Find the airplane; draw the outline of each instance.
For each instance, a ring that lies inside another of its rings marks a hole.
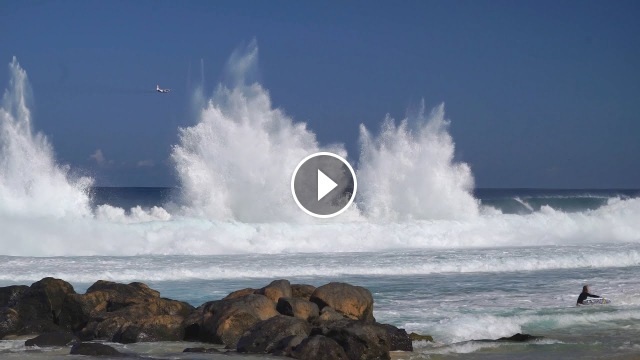
[[[162,93],[166,93],[170,92],[170,89],[161,89],[160,90],[159,85],[157,85],[156,91]]]

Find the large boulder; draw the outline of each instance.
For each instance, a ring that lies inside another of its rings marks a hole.
[[[379,324],[388,332],[390,339],[390,351],[413,351],[412,339],[410,337],[407,333],[405,329],[401,329],[389,324]]]
[[[92,343],[82,342],[84,343],[79,343],[73,346],[70,351],[70,355],[100,356],[119,357],[123,357],[127,355],[121,353],[113,347],[104,344],[96,343]]]
[[[275,356],[291,356],[296,347],[306,338],[306,335],[293,335],[282,338],[275,347],[270,353]]]
[[[310,297],[310,301],[316,303],[321,311],[326,305],[331,307],[348,318],[358,320],[371,321],[375,321],[373,314],[373,298],[369,290],[359,286],[354,286],[349,284],[334,282],[318,287]]]
[[[302,319],[306,321],[311,322],[318,318],[319,314],[319,310],[316,304],[306,300],[293,298],[289,298],[281,297],[278,302],[276,306],[276,310],[281,314],[298,318]]]
[[[223,300],[229,300],[244,297],[244,296],[256,293],[257,290],[252,288],[246,288],[244,289],[238,290],[233,292],[226,296]]]
[[[237,352],[258,353],[267,353],[272,352],[283,338],[290,336],[308,336],[311,330],[310,324],[301,319],[282,315],[278,315],[267,320],[261,321],[246,331],[245,335],[238,340],[237,347]]]
[[[22,288],[14,288],[5,292],[5,296],[11,299],[5,308],[0,309],[0,339],[9,334],[18,335],[25,335],[47,331],[56,330],[60,322],[62,305],[68,296],[75,294],[75,292],[70,284],[62,280],[51,278],[46,278],[34,283],[26,289]]]
[[[331,307],[329,306],[325,306],[320,312],[320,316],[316,319],[315,323],[320,324],[326,323],[327,322],[331,322],[339,320],[345,319],[345,317],[337,312]]]
[[[13,285],[15,286],[0,287],[0,308],[13,306],[26,290],[28,290],[30,286],[22,285]]]
[[[309,300],[313,292],[315,291],[316,287],[311,285],[303,284],[293,284],[292,286],[291,284],[292,293],[292,297],[307,300]]]
[[[256,291],[255,293],[258,294],[264,295],[276,303],[281,297],[292,298],[292,289],[289,280],[275,280],[268,285]]]
[[[260,321],[270,319],[278,314],[275,308],[275,303],[265,296],[256,294],[251,294],[240,298],[214,301],[204,304],[202,319],[200,326],[198,338],[202,341],[227,345],[231,347],[235,347],[238,341],[245,331]]]
[[[71,334],[63,332],[54,332],[50,333],[42,334],[32,339],[26,340],[25,346],[35,346],[42,347],[61,346],[59,347],[69,346],[79,342],[78,338]]]
[[[322,335],[315,335],[307,338],[297,345],[292,353],[292,357],[302,360],[345,360],[349,359],[343,348],[335,341]]]
[[[345,320],[336,321],[313,329],[310,335],[323,335],[334,340],[343,348],[349,359],[354,360],[383,359],[390,359],[389,352],[391,349],[391,340],[389,334],[385,328],[379,324],[375,323],[345,319]]]
[[[148,341],[178,341],[184,339],[184,329],[183,322],[193,311],[193,307],[186,303],[169,299],[160,298],[158,292],[141,283],[121,284],[105,281],[98,281],[88,289],[86,294],[68,296],[64,304],[61,319],[61,326],[78,333],[82,340],[105,340],[126,343]]]

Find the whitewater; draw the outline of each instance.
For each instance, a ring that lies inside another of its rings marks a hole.
[[[543,347],[548,355],[577,358],[590,352],[627,355],[639,351],[640,319],[640,203],[637,192],[511,193],[497,197],[477,195],[471,165],[455,160],[455,142],[449,133],[444,104],[428,110],[422,102],[421,110],[399,121],[387,115],[376,130],[360,125],[360,154],[348,154],[343,144],[321,144],[306,123],[296,121],[272,104],[268,90],[244,76],[255,68],[259,54],[255,42],[231,55],[228,66],[234,81],[219,85],[211,97],[198,90],[193,98],[199,109],[196,125],[178,129],[179,143],[172,145],[171,158],[179,185],[169,199],[143,205],[130,198],[128,207],[99,200],[91,178],[56,160],[55,150],[45,135],[38,131],[29,106],[33,99],[26,72],[14,57],[9,66],[10,79],[0,110],[0,286],[30,283],[48,275],[68,280],[81,292],[98,279],[123,282],[142,281],[161,291],[162,295],[198,305],[244,287],[259,287],[276,277],[315,285],[338,280],[365,286],[374,293],[377,319],[417,332],[432,334],[437,343],[415,344],[422,355],[534,354]],[[352,162],[358,178],[358,196],[348,211],[333,219],[314,219],[298,209],[290,192],[291,173],[301,159],[317,151],[332,151]],[[615,301],[613,306],[577,310],[574,300],[585,282]],[[512,335],[520,331],[545,336],[545,340],[524,346],[473,341]],[[25,347],[0,340],[0,353],[20,354]]]

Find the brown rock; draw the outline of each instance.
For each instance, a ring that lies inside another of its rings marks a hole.
[[[220,300],[211,302],[204,304],[202,321],[199,331],[199,336],[201,341],[223,344],[231,347],[235,347],[242,334],[248,329],[260,321],[265,320],[278,315],[273,302],[267,297],[262,295],[252,294],[239,298],[227,300]]]
[[[371,293],[365,288],[344,283],[330,283],[317,288],[313,293],[310,300],[318,305],[320,310],[327,306],[330,306],[346,317],[357,320],[371,321],[375,321],[373,314],[373,299]]]
[[[15,303],[29,287],[25,285],[13,285],[15,286],[0,287],[0,308],[9,307],[15,304]]]
[[[252,288],[246,288],[244,289],[238,290],[233,292],[226,296],[223,300],[227,300],[239,298],[248,295],[256,293],[257,290]]]
[[[281,297],[277,304],[276,309],[279,313],[284,315],[291,316],[302,319],[309,322],[313,321],[319,316],[319,312],[318,307],[316,304],[306,300],[293,298],[287,298]]]
[[[256,294],[264,295],[276,303],[278,302],[279,298],[283,297],[292,298],[292,291],[291,286],[288,280],[275,280],[268,285],[256,291]]]
[[[182,341],[184,337],[183,317],[175,315],[158,315],[141,319],[137,321],[133,321],[122,326],[118,332],[113,337],[112,341],[122,343],[150,342],[165,341]]]
[[[261,321],[256,324],[245,332],[245,335],[240,338],[237,344],[237,351],[243,353],[243,352],[252,353],[268,353],[276,349],[276,347],[283,338],[290,336],[308,336],[311,330],[311,326],[304,320],[292,317],[282,315],[278,315],[267,320]]]
[[[293,284],[292,286],[291,284],[292,293],[292,297],[307,300],[309,300],[311,295],[316,288],[315,286],[304,284]]]
[[[407,333],[405,329],[401,329],[389,324],[379,324],[388,332],[390,339],[390,351],[413,351],[412,340]]]
[[[310,335],[323,335],[332,339],[338,343],[344,350],[348,358],[354,360],[381,359],[390,360],[389,352],[391,348],[390,344],[391,340],[387,331],[380,324],[368,322],[345,319],[343,320],[335,321],[313,329]]]
[[[292,335],[284,338],[279,341],[275,348],[271,353],[272,355],[277,356],[292,356],[294,349],[307,337],[302,335]]]
[[[333,308],[329,306],[325,306],[320,312],[320,316],[316,319],[315,323],[322,324],[322,323],[335,321],[345,319],[345,317],[341,314],[337,313]]]
[[[298,345],[292,353],[292,356],[297,359],[304,360],[345,360],[349,359],[343,348],[338,343],[331,339],[321,335],[317,335],[306,338]]]

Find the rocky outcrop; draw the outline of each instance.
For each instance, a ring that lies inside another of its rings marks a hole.
[[[59,347],[69,346],[79,342],[79,339],[75,336],[71,334],[63,332],[54,332],[50,333],[42,334],[32,339],[30,339],[25,342],[25,346],[33,346],[44,347],[61,346]]]
[[[510,337],[502,337],[497,340],[498,341],[522,342],[525,342],[543,338],[542,336],[535,336],[528,334],[524,334],[518,333]]]
[[[250,294],[255,294],[257,290],[252,288],[246,288],[244,289],[238,290],[233,292],[226,296],[223,300],[227,300],[240,298]]]
[[[390,341],[390,351],[413,351],[412,340],[404,329],[400,329],[392,325],[386,324],[380,324],[386,330],[389,335]]]
[[[70,351],[70,355],[100,356],[117,357],[123,357],[126,355],[121,353],[113,347],[104,344],[96,343],[90,343],[82,342],[84,343],[79,343],[73,346]]]
[[[292,353],[292,357],[302,360],[345,360],[349,359],[343,348],[335,341],[322,335],[317,335],[306,338],[298,345]]]
[[[237,352],[260,353],[269,353],[275,350],[280,341],[286,337],[291,336],[308,336],[311,330],[310,324],[304,320],[288,316],[278,315],[267,320],[259,322],[248,330],[243,337],[240,338],[237,344]]]
[[[238,341],[245,331],[260,321],[270,319],[278,314],[275,308],[275,303],[263,295],[251,294],[240,298],[214,301],[204,304],[202,319],[199,328],[198,338],[202,341],[223,344],[228,346],[235,347]]]
[[[389,352],[391,349],[391,339],[386,329],[379,324],[368,322],[345,319],[343,320],[335,321],[313,329],[311,335],[322,335],[332,339],[336,342],[343,348],[349,359],[357,359],[361,360],[370,359],[390,359]]]
[[[281,297],[277,303],[276,310],[281,314],[298,318],[302,319],[306,321],[311,322],[315,321],[319,315],[319,310],[317,305],[309,301],[303,299],[289,298]]]
[[[276,356],[292,356],[292,354],[295,349],[302,341],[306,339],[306,335],[292,335],[281,339],[278,343],[275,348],[271,353]]]
[[[325,306],[320,312],[320,314],[316,321],[316,323],[321,324],[334,321],[345,319],[345,317],[341,314],[337,313],[332,307],[328,306]]]
[[[369,290],[365,288],[344,283],[329,283],[315,289],[310,298],[310,301],[316,303],[321,311],[326,305],[331,307],[346,317],[351,319],[368,321],[372,322],[375,321],[373,314],[373,298]]]
[[[28,286],[20,285],[13,285],[15,286],[0,287],[0,308],[12,306],[22,295],[26,291],[30,288]]]
[[[292,293],[292,297],[305,300],[309,300],[313,292],[315,291],[316,287],[312,286],[313,285],[301,284],[293,284],[292,286],[291,284]]]
[[[292,289],[289,280],[275,280],[268,285],[260,289],[255,292],[256,294],[260,294],[265,296],[274,302],[277,303],[281,297],[290,298],[292,297]]]

